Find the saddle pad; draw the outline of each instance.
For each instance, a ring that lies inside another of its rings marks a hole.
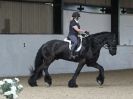
[[[71,50],[72,45],[70,39],[69,41],[66,37],[64,40],[64,41],[69,43],[69,49]],[[79,46],[76,50],[76,52],[79,52],[81,50],[82,46],[82,38],[80,38],[81,42]]]

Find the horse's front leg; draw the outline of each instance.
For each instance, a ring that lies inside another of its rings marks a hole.
[[[99,69],[99,74],[97,78],[98,79],[96,79],[98,84],[101,85],[104,83],[104,68],[100,65],[97,63],[95,63],[92,67]]]
[[[69,81],[68,86],[72,88],[77,87],[79,86],[76,84],[77,75],[78,76],[79,75],[81,70],[85,64],[85,59],[84,59],[80,61],[76,70],[71,80]]]

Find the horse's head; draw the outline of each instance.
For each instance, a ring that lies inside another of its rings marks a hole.
[[[109,48],[109,52],[112,56],[115,55],[116,55],[117,51],[117,45],[116,38],[114,37],[112,38],[109,40],[108,39],[107,46],[108,50]]]
[[[108,49],[110,54],[112,55],[116,55],[117,49],[117,44],[115,34],[114,34],[110,32],[99,32],[101,33],[97,33],[93,34],[89,37],[88,38],[89,41],[87,42],[92,42],[93,49],[96,50],[94,49],[99,50],[104,46],[104,48]]]

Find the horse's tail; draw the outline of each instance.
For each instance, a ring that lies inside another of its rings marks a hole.
[[[35,59],[34,65],[34,69],[32,68],[30,69],[31,75],[34,75],[38,69],[43,63],[43,57],[42,52],[42,48],[41,46],[37,53]],[[41,70],[38,75],[37,79],[41,78],[43,74],[42,75],[42,70]]]

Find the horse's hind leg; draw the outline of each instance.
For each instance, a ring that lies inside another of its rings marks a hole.
[[[47,84],[48,82],[48,84],[50,87],[52,83],[52,79],[48,71],[48,69],[50,65],[50,64],[55,60],[51,58],[51,60],[50,58],[48,62],[47,60],[47,62],[43,70],[44,70],[45,74],[44,80]]]
[[[32,74],[28,81],[29,85],[33,87],[36,86],[37,86],[37,82],[36,82],[40,74],[41,71],[42,73],[44,66],[44,64],[43,64],[38,68],[33,71],[32,69]]]
[[[45,75],[44,80],[47,84],[48,82],[48,84],[50,87],[52,83],[52,79],[48,71],[48,67],[46,68],[44,68]]]
[[[32,73],[32,74],[28,80],[28,84],[33,87],[36,86],[37,86],[36,77],[35,79],[35,74]]]

